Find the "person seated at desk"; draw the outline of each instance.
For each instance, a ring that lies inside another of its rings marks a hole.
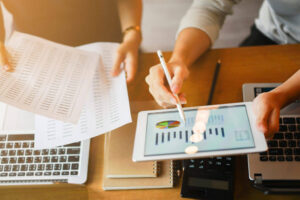
[[[196,59],[202,55],[205,51],[209,49],[217,38],[220,29],[226,16],[232,13],[232,8],[240,0],[194,0],[192,5],[182,20],[178,31],[178,35],[172,55],[167,64],[170,73],[172,77],[172,84],[170,89],[179,96],[181,103],[186,103],[186,99],[181,90],[184,80],[188,78],[189,72],[188,67],[194,63]],[[283,1],[275,0],[265,0],[260,9],[259,15],[251,29],[251,33],[241,44],[241,46],[268,45],[298,43],[300,42],[300,0]],[[168,107],[176,105],[176,99],[165,83],[164,78],[164,73],[162,67],[158,64],[150,68],[149,75],[146,77],[146,81],[149,86],[149,90],[152,95],[158,104],[163,107]],[[264,98],[272,95],[266,94],[259,97],[256,101],[257,106],[264,105]],[[267,134],[276,130],[272,128],[267,130]],[[299,74],[295,75],[299,80]],[[291,81],[287,81],[287,85],[289,85]]]
[[[70,1],[66,0],[45,0],[47,1],[33,0],[24,1],[18,0],[2,0],[1,3],[4,26],[6,33],[6,39],[13,32],[7,29],[14,27],[19,31],[31,34],[51,40],[60,43],[75,46],[98,41],[112,41],[116,42],[121,40],[121,37],[119,24],[121,23],[121,27],[123,34],[123,39],[121,44],[118,49],[115,61],[111,74],[116,77],[121,71],[121,63],[125,63],[124,67],[127,77],[127,82],[133,81],[137,66],[138,49],[142,39],[140,27],[141,22],[142,4],[142,0],[114,0],[110,1],[102,0],[97,1],[87,0],[74,0]],[[13,67],[9,64],[3,43],[1,41],[0,46],[0,64],[3,70],[9,71],[13,71]],[[119,13],[120,23],[118,17],[117,9]]]

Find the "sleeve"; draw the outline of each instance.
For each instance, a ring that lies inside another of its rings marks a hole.
[[[185,15],[181,20],[179,28],[177,32],[177,36],[183,29],[188,28],[196,28],[200,29],[206,33],[207,33],[211,40],[212,44],[214,43],[218,36],[220,28],[222,27],[225,18],[227,14],[232,14],[233,5],[241,1],[239,0],[194,0],[191,6]]]

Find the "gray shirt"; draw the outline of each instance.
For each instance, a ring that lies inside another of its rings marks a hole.
[[[280,44],[296,43],[300,43],[300,0],[265,0],[260,9],[259,15],[255,22],[256,27],[265,35],[274,41]],[[231,14],[233,6],[241,0],[194,0],[194,2],[181,21],[178,33],[184,29],[191,27],[198,28],[207,33],[213,43],[218,38],[219,31],[223,24],[226,15]]]

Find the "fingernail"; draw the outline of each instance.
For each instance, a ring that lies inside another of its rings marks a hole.
[[[179,101],[182,103],[180,104],[187,104],[187,102],[188,101],[184,100]]]
[[[177,104],[176,100],[172,98],[171,101],[172,104]]]
[[[173,93],[177,93],[178,87],[177,85],[173,85],[171,88],[171,89]]]

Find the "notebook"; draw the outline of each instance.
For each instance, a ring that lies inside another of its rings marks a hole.
[[[108,158],[103,162],[107,167],[106,173],[106,177],[111,178],[126,178],[157,177],[157,165],[156,161],[153,161],[136,163],[132,161],[132,155],[136,124],[137,115],[133,113],[133,123],[129,124],[117,129],[110,132],[106,135],[105,144],[105,158]]]
[[[166,188],[172,188],[174,184],[173,175],[173,161],[163,161],[158,163],[159,168],[159,172],[158,177],[152,178],[124,178],[120,179],[112,178],[108,178],[106,175],[107,166],[105,163],[104,166],[103,185],[103,189],[106,190],[113,190],[144,189]]]

